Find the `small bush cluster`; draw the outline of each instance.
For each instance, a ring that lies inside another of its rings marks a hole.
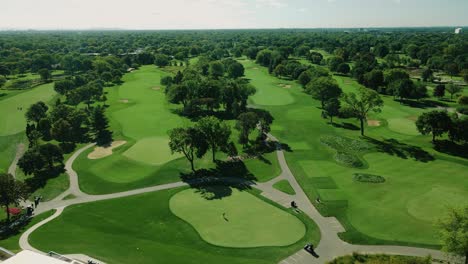
[[[432,258],[429,256],[424,258],[422,257],[403,256],[395,255],[385,255],[381,254],[373,255],[369,255],[354,253],[350,255],[337,258],[327,263],[330,264],[350,264],[361,263],[384,264],[428,264],[432,263]]]
[[[356,155],[343,152],[337,152],[336,156],[335,154],[335,160],[338,161],[336,162],[345,166],[358,168],[363,166],[364,165],[362,161]]]
[[[323,136],[321,139],[322,144],[324,144],[338,151],[347,152],[362,152],[367,151],[371,149],[371,145],[361,140],[357,140],[344,137],[336,136]]]
[[[384,177],[376,175],[361,173],[355,173],[353,178],[355,181],[367,183],[383,183],[386,181]]]

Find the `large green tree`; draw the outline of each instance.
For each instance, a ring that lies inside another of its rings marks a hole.
[[[330,77],[320,77],[311,81],[306,87],[306,91],[311,94],[314,99],[320,100],[322,108],[323,108],[326,101],[333,98],[339,98],[342,93],[341,89],[336,81]]]
[[[245,146],[244,147],[248,145],[249,141],[249,136],[252,131],[256,128],[258,123],[259,123],[259,118],[257,114],[253,112],[247,112],[239,115],[239,116],[236,123],[236,129],[240,131],[239,138],[239,143],[243,144]]]
[[[0,204],[6,208],[7,220],[10,223],[10,214],[9,207],[13,204],[18,206],[21,201],[25,201],[28,198],[29,194],[27,186],[22,182],[17,180],[10,174],[0,173]]]
[[[466,204],[464,207],[458,208],[450,208],[448,213],[446,217],[441,219],[438,223],[440,230],[441,240],[443,244],[443,250],[465,258],[465,264],[468,264],[468,207]]]
[[[109,146],[112,142],[113,138],[112,137],[112,131],[110,131],[109,127],[109,123],[107,118],[105,115],[104,108],[100,106],[98,106],[94,109],[91,122],[92,132],[93,132],[95,141],[98,146]]]
[[[41,119],[46,117],[47,115],[48,107],[44,102],[40,101],[34,104],[29,107],[25,114],[27,121],[38,123]]]
[[[227,151],[229,143],[229,139],[231,134],[231,129],[229,125],[215,117],[211,116],[209,117],[205,117],[199,120],[196,125],[196,128],[199,129],[209,146],[212,152],[212,159],[214,163],[216,160],[215,156],[217,151]]]
[[[360,121],[361,135],[364,136],[364,124],[367,119],[368,113],[372,111],[373,112],[377,113],[381,112],[381,109],[384,103],[378,93],[372,90],[365,88],[361,88],[359,91],[359,97],[354,93],[348,93],[343,95],[343,101],[348,105],[352,115],[356,117]]]
[[[435,111],[426,112],[419,116],[416,122],[416,126],[419,132],[424,135],[432,134],[432,141],[435,142],[436,137],[441,137],[444,133],[448,132],[451,126],[451,120],[447,112],[443,111],[433,110]]]
[[[169,146],[172,152],[182,153],[190,163],[192,171],[195,173],[196,172],[194,164],[195,158],[201,158],[206,153],[208,146],[207,142],[202,134],[199,129],[191,127],[187,128],[176,128],[169,131],[169,137],[170,139]]]

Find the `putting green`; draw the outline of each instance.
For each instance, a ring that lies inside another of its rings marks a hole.
[[[434,222],[442,216],[446,215],[447,211],[449,207],[461,206],[468,203],[466,200],[466,195],[460,189],[452,188],[448,188],[440,186],[435,186],[429,191],[425,193],[410,200],[407,204],[407,209],[409,213],[416,218],[421,220]]]
[[[30,105],[39,101],[47,102],[51,100],[56,93],[53,88],[53,83],[49,83],[30,90],[31,91],[24,92],[0,101],[0,112],[3,113],[0,117],[0,136],[14,135],[25,130],[26,124],[26,120],[24,116],[26,111]],[[18,107],[22,107],[22,110],[18,110]]]
[[[414,121],[411,120],[406,118],[391,118],[393,119],[388,119],[388,123],[389,129],[390,129],[396,132],[405,134],[410,135],[419,135]]]
[[[238,248],[247,248],[271,246],[285,246],[293,244],[299,240],[305,235],[306,229],[304,225],[298,218],[259,199],[247,192],[243,192],[233,189],[230,196],[219,199],[208,200],[195,190],[189,189],[178,193],[173,196],[170,201],[170,208],[173,213],[193,226],[198,232],[203,239],[209,243],[220,246]]]
[[[139,141],[126,151],[122,154],[125,156],[136,161],[146,163],[152,165],[161,165],[175,159],[182,157],[184,155],[176,153],[172,154],[170,149],[168,145],[169,141],[167,138],[161,137],[152,137],[148,138],[145,138]]]

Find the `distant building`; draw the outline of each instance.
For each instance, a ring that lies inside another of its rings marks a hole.
[[[455,34],[460,34],[462,32],[462,28],[456,28],[455,30]]]

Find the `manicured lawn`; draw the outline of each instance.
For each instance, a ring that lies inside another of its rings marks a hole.
[[[296,194],[294,190],[290,184],[287,180],[281,180],[273,185],[274,188],[287,194],[293,195]]]
[[[294,99],[294,103],[289,105],[269,105],[265,103],[259,107],[269,110],[275,118],[271,133],[292,149],[286,153],[287,163],[312,202],[319,196],[323,202],[317,206],[323,215],[336,215],[348,231],[341,236],[347,240],[356,243],[389,243],[434,246],[440,243],[433,220],[443,214],[445,206],[440,205],[459,206],[461,197],[468,197],[468,182],[465,177],[468,164],[467,160],[434,151],[430,137],[417,134],[413,128],[415,117],[432,109],[411,107],[397,102],[390,96],[383,96],[385,106],[381,114],[371,114],[368,118],[381,121],[380,126],[366,126],[366,138],[359,137],[359,123],[354,119],[336,119],[334,127],[321,118],[320,103],[304,93],[299,86],[293,86],[288,92]],[[325,136],[337,136],[367,142],[372,147],[368,150],[353,153],[364,163],[361,169],[340,165],[335,160],[336,150],[325,145],[320,140]],[[353,175],[357,172],[383,176],[388,180],[384,183],[376,185],[353,181]],[[246,72],[247,76],[263,74],[258,80],[266,80],[265,85],[259,84],[255,85],[258,90],[262,90],[267,84],[281,81],[269,75],[266,70],[259,71],[247,66]],[[345,92],[356,91],[360,85],[348,77],[334,76]],[[265,99],[275,101],[280,94],[275,94],[275,90],[265,88]],[[437,200],[440,204],[432,206]],[[249,65],[245,60],[243,65]],[[423,199],[429,196],[433,199]],[[257,103],[252,99],[251,104]]]
[[[60,217],[47,224],[32,234],[30,241],[32,245],[46,252],[52,250],[63,254],[76,253],[83,253],[109,263],[154,263],[156,259],[158,263],[208,263],[275,263],[300,249],[306,241],[317,244],[319,237],[319,233],[314,223],[309,220],[301,214],[296,216],[306,225],[306,235],[293,245],[282,247],[264,247],[240,249],[215,246],[204,241],[192,226],[172,213],[169,204],[170,198],[185,189],[174,189],[124,198],[78,205],[66,209]],[[232,196],[224,199],[231,199],[240,207],[245,207],[249,209],[250,205],[234,201],[244,196]],[[282,232],[277,227],[271,232]],[[206,221],[210,222],[216,220],[210,219],[206,216]],[[208,200],[204,206],[211,206]],[[68,235],[63,236],[65,229]],[[252,216],[245,215],[249,220]]]
[[[2,247],[13,252],[17,252],[21,251],[21,249],[19,245],[19,240],[21,236],[24,232],[25,231],[33,226],[38,223],[52,215],[54,213],[54,209],[46,212],[32,218],[32,219],[26,226],[19,230],[19,232],[10,236],[10,237],[4,239],[0,239],[0,247]]]
[[[124,153],[125,156],[131,159],[152,165],[161,165],[166,163],[174,159],[183,157],[183,155],[178,153],[172,154],[168,144],[169,144],[169,139],[166,137],[148,137],[140,140]]]
[[[53,88],[53,83],[49,83],[35,88],[8,98],[4,100],[0,100],[0,113],[8,113],[1,116],[0,129],[0,136],[4,136],[13,135],[21,132],[25,130],[26,124],[26,120],[24,115],[28,107],[32,104],[38,101],[42,101],[47,102],[53,98],[56,93]],[[22,107],[22,110],[18,110],[18,107]]]
[[[302,238],[305,234],[306,229],[303,223],[294,216],[274,206],[264,202],[248,192],[242,192],[234,188],[228,197],[220,198],[215,198],[205,197],[196,190],[190,189],[181,192],[173,196],[170,201],[170,208],[173,213],[193,226],[204,240],[211,244],[225,247],[244,248],[248,248],[270,246],[285,246],[293,244]],[[212,187],[216,189],[220,187]]]

